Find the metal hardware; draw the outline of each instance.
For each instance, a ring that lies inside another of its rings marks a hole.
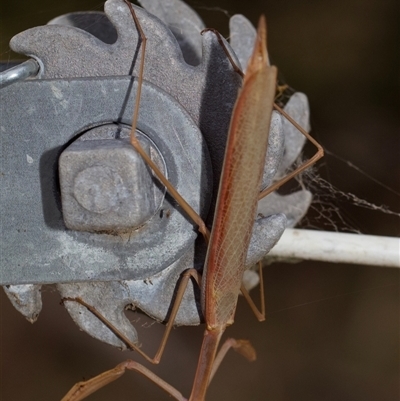
[[[115,234],[131,232],[142,226],[152,218],[161,205],[164,193],[155,185],[151,171],[140,156],[133,148],[129,141],[130,128],[112,124],[97,127],[88,131],[63,151],[59,158],[59,170],[63,217],[67,228],[71,230],[95,232],[107,232]],[[143,133],[138,131],[137,135],[147,153],[158,156],[155,161],[159,166],[161,170],[165,170],[165,164],[160,153],[155,146],[151,147],[150,142]],[[105,139],[86,139],[89,135]],[[121,139],[108,139],[118,135]]]
[[[92,79],[38,80],[21,82],[0,91],[0,104],[6,104],[10,101],[27,111],[23,118],[10,107],[4,107],[2,126],[4,139],[1,156],[2,162],[2,189],[0,197],[2,209],[8,211],[2,217],[2,230],[7,229],[7,235],[3,234],[0,246],[3,259],[0,276],[1,284],[30,284],[98,280],[145,279],[161,271],[182,255],[193,245],[196,235],[190,221],[176,209],[175,202],[166,196],[159,210],[171,210],[170,217],[156,215],[144,226],[128,235],[103,234],[66,229],[63,217],[58,175],[58,161],[61,154],[74,139],[97,131],[91,129],[119,119],[124,126],[130,124],[137,84],[129,77],[105,77]],[[138,128],[150,138],[163,155],[170,180],[197,211],[206,213],[210,200],[210,167],[207,147],[199,130],[185,111],[175,100],[153,85],[145,83],[142,88],[142,104],[145,111],[140,113]],[[198,191],[202,184],[206,191]],[[35,140],[26,141],[27,135]]]
[[[56,283],[62,297],[80,297],[93,306],[133,341],[137,341],[136,331],[123,313],[126,306],[138,307],[160,322],[166,318],[180,274],[189,267],[201,268],[206,252],[199,242],[195,248],[196,234],[191,224],[126,142],[137,88],[135,76],[138,71],[138,32],[126,6],[122,0],[108,0],[105,5],[105,14],[96,13],[96,20],[101,20],[101,30],[93,27],[93,13],[79,13],[58,17],[45,26],[30,29],[13,38],[10,45],[14,51],[35,56],[41,64],[41,78],[19,83],[0,90],[0,103],[4,111],[2,124],[2,188],[0,199],[3,215],[1,252],[4,260],[0,273],[0,282],[18,310],[32,321],[41,309],[40,284]],[[137,14],[148,40],[138,131],[155,161],[163,168],[171,182],[191,205],[210,221],[220,174],[231,113],[241,82],[213,32],[199,33],[205,26],[196,13],[180,0],[141,0],[150,13],[136,6]],[[247,261],[248,268],[264,256],[278,240],[287,225],[294,226],[307,209],[312,196],[306,190],[286,197],[271,193],[258,212],[270,217],[256,219]],[[291,132],[278,113],[273,114],[262,187],[266,186],[289,165],[280,166],[288,153],[291,161],[300,152],[303,141],[299,132]],[[225,41],[226,47],[237,65],[247,66],[249,43],[253,41],[255,30],[243,15],[231,18],[232,47]],[[74,302],[66,302],[65,306],[77,324],[94,337],[121,348],[126,346],[86,309]],[[175,324],[180,325],[198,324],[202,319],[197,306],[195,289],[188,288]],[[305,96],[296,94],[289,103],[301,125],[308,126],[308,105]],[[18,104],[22,114],[8,105]]]

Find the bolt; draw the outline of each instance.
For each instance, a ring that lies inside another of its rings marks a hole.
[[[60,182],[64,222],[68,228],[81,231],[102,231],[123,232],[130,231],[144,224],[153,216],[157,209],[153,179],[151,172],[140,156],[131,145],[128,139],[87,139],[74,141],[62,154],[59,160]],[[143,141],[142,145],[149,154],[151,145]]]

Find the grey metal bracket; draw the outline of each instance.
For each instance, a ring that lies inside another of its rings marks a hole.
[[[61,200],[57,175],[58,159],[66,145],[92,128],[113,122],[115,128],[109,132],[111,138],[117,134],[120,124],[130,125],[137,84],[130,77],[27,81],[7,87],[0,92],[1,105],[7,104],[10,98],[25,112],[22,116],[10,107],[4,107],[2,126],[2,189],[0,197],[2,207],[1,246],[2,261],[0,279],[2,284],[49,283],[95,280],[113,280],[146,278],[162,270],[183,254],[194,241],[197,236],[191,223],[182,213],[178,212],[174,201],[166,197],[151,220],[139,229],[123,235],[85,232],[66,229],[61,209]],[[207,150],[201,133],[185,110],[167,94],[145,81],[142,89],[141,108],[138,128],[152,140],[163,155],[167,168],[169,179],[197,211],[206,211],[209,203],[211,170]]]

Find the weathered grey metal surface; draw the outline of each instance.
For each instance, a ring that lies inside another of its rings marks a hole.
[[[94,307],[133,342],[137,342],[136,330],[123,313],[126,307],[139,308],[157,320],[164,321],[173,303],[175,290],[181,273],[189,267],[193,267],[194,257],[194,250],[191,249],[173,264],[162,271],[146,280],[132,280],[105,282],[92,282],[68,284],[58,284],[57,287],[62,297],[79,297]],[[77,325],[93,337],[122,349],[126,349],[126,345],[109,329],[104,325],[90,312],[86,308],[75,302],[65,302],[66,308]],[[175,323],[187,325],[200,323],[201,310],[196,304],[196,298],[194,294],[195,287],[190,284],[187,289]]]
[[[48,283],[93,280],[132,279],[146,278],[162,270],[182,255],[193,242],[196,237],[192,224],[176,209],[175,202],[166,196],[160,209],[170,211],[170,217],[155,215],[149,224],[126,236],[98,234],[66,230],[62,216],[56,173],[58,158],[66,143],[91,127],[114,121],[130,124],[136,85],[130,77],[90,79],[72,79],[59,81],[41,80],[18,83],[0,91],[0,103],[5,106],[11,99],[26,113],[15,113],[13,107],[4,107],[1,125],[2,135],[1,159],[2,166],[0,202],[2,211],[1,244],[2,263],[0,276],[1,284]],[[151,138],[162,153],[168,168],[168,176],[172,183],[196,210],[207,209],[210,185],[207,149],[199,130],[184,109],[169,96],[149,83],[144,83],[142,90],[141,107],[138,128]],[[27,141],[27,135],[34,140]],[[180,158],[173,157],[178,153]]]
[[[201,63],[202,53],[202,42],[200,33],[206,26],[202,20],[196,12],[182,1],[178,0],[139,0],[139,3],[150,13],[154,15],[164,22],[169,28],[177,40],[182,51],[184,59],[188,64],[196,66]]]
[[[97,283],[92,282],[69,284],[58,284],[57,287],[63,297],[79,297],[94,307],[133,342],[137,341],[136,331],[124,314],[126,308],[139,308],[157,321],[166,321],[173,305],[175,292],[181,273],[186,270],[193,267],[202,267],[204,261],[205,253],[195,254],[193,248],[170,266],[159,273],[145,280],[129,280]],[[286,226],[286,217],[282,214],[276,214],[267,218],[257,220],[254,226],[246,264],[248,269],[263,257],[278,241]],[[108,328],[104,325],[90,312],[84,307],[76,302],[70,301],[65,303],[66,308],[79,327],[95,338],[125,350],[126,345]],[[198,287],[194,285],[188,285],[183,300],[174,324],[178,325],[197,325],[204,319],[199,302],[200,296]]]
[[[63,15],[50,20],[46,25],[60,25],[69,26],[81,29],[96,37],[106,44],[114,44],[118,38],[118,34],[116,29],[104,12],[90,11],[84,12],[76,12]]]
[[[283,177],[299,156],[306,141],[305,136],[289,121],[283,118],[283,127],[285,134],[285,144],[286,142],[285,150],[282,162],[277,173],[277,178]],[[306,95],[297,91],[291,97],[283,110],[288,114],[302,127],[308,132],[310,131],[310,114],[308,100]]]
[[[259,201],[258,206],[257,213],[262,216],[268,216],[277,213],[284,213],[287,219],[287,228],[296,226],[295,225],[303,218],[307,211],[312,200],[312,194],[306,190],[301,190],[288,195],[280,195],[274,192]]]
[[[270,130],[268,140],[268,145],[266,159],[263,172],[262,181],[260,185],[260,190],[262,190],[270,185],[274,179],[278,170],[283,155],[285,144],[285,134],[283,130],[282,121],[281,115],[277,112],[273,111],[271,119]]]
[[[27,284],[25,285],[9,285],[3,287],[6,294],[10,300],[12,304],[29,322],[34,323],[37,319],[40,312],[42,308],[42,302],[41,295],[40,291],[41,285]]]
[[[242,15],[238,14],[231,17],[229,22],[230,36],[230,44],[232,48],[236,54],[238,58],[243,71],[246,71],[249,59],[251,55],[253,50],[256,37],[256,30],[250,21]]]

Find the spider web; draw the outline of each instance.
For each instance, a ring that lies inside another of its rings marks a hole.
[[[324,230],[340,232],[348,232],[362,234],[362,231],[356,227],[356,222],[351,220],[351,216],[346,215],[345,210],[349,205],[400,218],[400,213],[391,209],[385,205],[378,205],[353,193],[343,191],[332,184],[328,179],[324,178],[320,172],[324,164],[317,166],[313,166],[296,178],[297,184],[297,189],[308,189],[313,195],[313,200],[306,215],[300,223],[301,228]],[[368,180],[376,184],[400,198],[400,194],[392,188],[383,183],[362,170],[351,162],[329,151],[325,150],[326,154],[334,157],[362,175]],[[300,158],[295,165],[301,164]]]

